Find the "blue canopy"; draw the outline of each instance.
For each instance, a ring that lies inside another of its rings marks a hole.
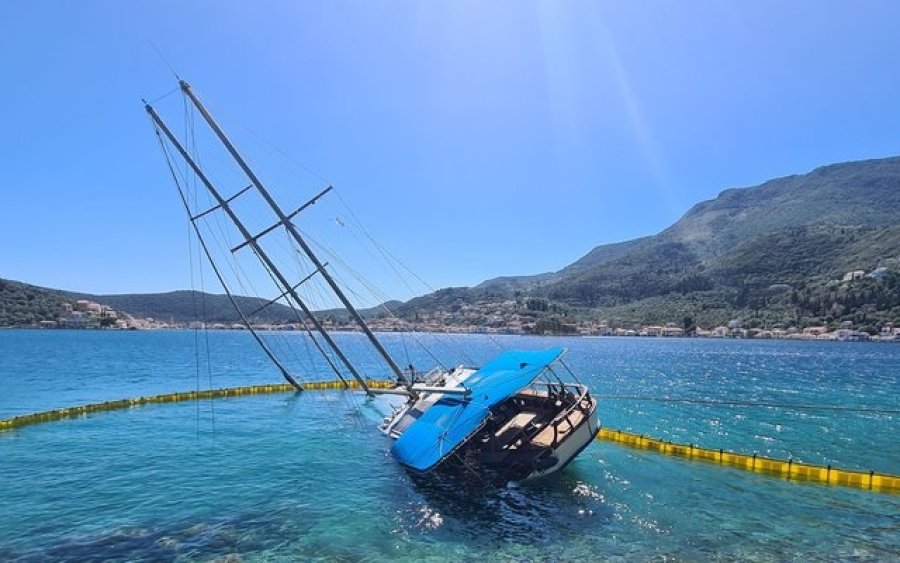
[[[426,471],[432,468],[464,442],[472,433],[479,429],[490,413],[490,409],[529,385],[551,364],[565,352],[561,347],[539,351],[508,351],[495,358],[464,381],[464,386],[471,392],[466,395],[444,395],[407,428],[392,446],[392,453],[403,464],[420,471]]]

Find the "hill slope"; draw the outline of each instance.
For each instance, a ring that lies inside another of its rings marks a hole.
[[[767,261],[791,262],[793,279],[815,276],[839,276],[848,269],[876,267],[880,258],[891,258],[892,237],[872,238],[877,247],[866,256],[858,255],[864,249],[850,244],[856,239],[845,233],[900,226],[900,157],[827,166],[806,174],[773,180],[752,188],[725,190],[716,199],[697,204],[677,222],[656,236],[640,239],[615,258],[574,270],[540,289],[543,295],[579,306],[613,305],[636,299],[675,292],[698,291],[722,286],[735,288],[742,273],[752,277],[754,265],[744,254],[730,255],[744,244],[765,245],[765,237],[775,237],[783,243],[766,249]],[[609,248],[599,246],[576,264]],[[814,231],[816,241],[808,241]],[[769,273],[779,278],[779,271]]]
[[[515,302],[515,308],[557,327],[560,318],[605,317],[615,324],[675,322],[719,324],[738,317],[760,323],[810,324],[850,319],[857,323],[900,322],[900,157],[823,166],[807,174],[776,179],[755,187],[724,190],[717,198],[697,204],[672,226],[653,236],[596,247],[579,260],[555,273],[494,278],[471,288],[445,288],[394,307],[397,313],[410,319],[440,311],[452,312],[481,303],[485,311],[497,309],[496,304]],[[137,316],[184,322],[197,318],[198,304],[205,303],[207,320],[232,323],[237,320],[226,297],[185,291],[146,295],[80,295],[0,280],[0,326],[31,323],[51,317],[65,299],[86,298]],[[888,268],[882,277],[846,283],[837,281],[850,270],[872,271],[877,267]],[[295,320],[292,310],[276,304],[255,320],[274,322]],[[240,296],[243,309],[254,310],[265,301]]]
[[[502,283],[487,282],[473,288],[455,288],[412,300],[403,310],[409,311],[446,305],[449,299],[457,303],[516,298],[541,298],[573,309],[570,315],[586,308],[624,323],[680,321],[684,314],[713,324],[746,313],[749,305],[772,304],[767,288],[776,283],[789,283],[794,291],[803,293],[855,269],[871,270],[884,264],[897,270],[900,244],[900,157],[824,166],[806,174],[776,179],[755,187],[725,190],[715,199],[697,204],[677,222],[657,235],[598,247],[559,272],[521,278],[501,278]],[[900,305],[881,295],[879,302],[891,309]]]
[[[11,326],[31,325],[43,320],[51,320],[56,318],[61,311],[63,303],[70,300],[69,295],[62,291],[43,288],[10,280],[0,279],[0,327]]]
[[[173,292],[150,294],[130,294],[108,295],[70,294],[75,299],[88,299],[141,318],[152,318],[165,321],[188,322],[203,318],[210,322],[227,323],[238,322],[238,318],[228,297],[223,294],[213,294],[190,290],[182,290]],[[261,322],[288,322],[296,319],[291,309],[281,304],[272,304],[262,312],[254,316],[254,320]],[[254,297],[234,296],[243,311],[249,313],[266,304],[266,300]]]
[[[203,319],[211,323],[235,323],[241,321],[227,296],[223,294],[213,294],[190,290],[182,290],[164,293],[103,295],[87,294],[40,287],[0,278],[0,327],[33,325],[43,320],[54,320],[60,317],[63,303],[72,303],[83,298],[138,318],[152,318],[159,321],[182,323]],[[276,323],[297,322],[297,314],[289,307],[276,303],[267,306],[261,311],[250,316],[251,321],[257,323]],[[235,296],[235,300],[244,312],[248,315],[268,303],[265,299],[243,296]],[[340,320],[348,319],[348,313],[342,309],[319,311],[320,318],[331,317]],[[364,317],[377,315],[383,308],[376,308],[359,310]],[[395,301],[384,304],[390,307],[396,306]]]

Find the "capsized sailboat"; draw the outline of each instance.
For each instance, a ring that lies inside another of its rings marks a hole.
[[[479,467],[503,481],[522,481],[547,475],[563,468],[589,444],[598,432],[597,403],[586,386],[559,378],[553,364],[562,365],[563,348],[553,348],[539,351],[508,351],[496,357],[478,370],[462,370],[461,374],[444,374],[443,387],[431,387],[431,392],[409,402],[405,409],[384,422],[383,431],[396,439],[391,450],[399,462],[417,471],[426,472],[442,466],[466,468]]]
[[[184,146],[149,103],[144,104],[193,229],[208,262],[246,329],[287,381],[302,391],[302,381],[282,361],[248,320],[259,310],[249,312],[242,309],[212,253],[199,223],[214,215],[224,215],[238,234],[239,243],[230,251],[251,250],[280,293],[266,305],[281,301],[293,309],[306,334],[331,369],[346,384],[348,374],[370,398],[379,392],[402,396],[404,400],[382,423],[382,431],[394,441],[391,450],[398,462],[416,472],[469,470],[499,481],[522,481],[545,476],[565,468],[591,441],[599,430],[596,400],[561,359],[565,351],[559,347],[538,351],[506,351],[478,369],[462,366],[452,369],[436,368],[419,379],[413,369],[408,377],[400,368],[347,297],[343,289],[294,223],[295,217],[333,189],[329,186],[295,210],[285,213],[187,83],[180,80],[179,87],[189,105],[194,107],[251,184],[230,196],[223,195],[202,168],[193,152]],[[318,318],[300,289],[313,275],[321,278],[362,332],[374,351],[383,359],[397,381],[397,388],[385,391],[374,390]],[[298,282],[292,282],[263,241],[272,232],[284,232],[300,257],[306,257],[312,272]],[[235,200],[254,191],[275,217],[275,222],[254,234],[238,212]],[[214,204],[204,211],[193,208],[170,156],[171,148],[181,158],[197,184],[205,189]]]

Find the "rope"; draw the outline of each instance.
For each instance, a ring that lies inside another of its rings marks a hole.
[[[828,405],[817,405],[786,403],[778,403],[747,401],[723,401],[708,399],[664,398],[641,396],[595,394],[595,397],[607,400],[620,400],[677,403],[697,404],[719,406],[738,406],[772,408],[781,408],[803,410],[818,410],[842,412],[854,412],[888,414],[900,414],[900,409],[861,407],[851,407]]]

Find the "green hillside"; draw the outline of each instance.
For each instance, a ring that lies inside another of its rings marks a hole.
[[[153,294],[88,295],[82,294],[71,294],[78,299],[88,299],[141,318],[152,318],[163,321],[188,322],[199,319],[204,319],[208,322],[229,323],[238,322],[238,318],[228,297],[223,294],[212,294],[189,290]],[[260,313],[254,316],[252,320],[259,322],[289,322],[296,319],[291,309],[283,305],[273,304]],[[248,313],[254,311],[266,303],[264,299],[240,296],[234,297],[242,310]]]
[[[900,265],[900,157],[824,166],[810,173],[772,180],[756,187],[724,190],[716,199],[697,204],[674,224],[657,235],[598,247],[559,272],[519,278],[507,277],[471,288],[445,290],[413,300],[401,310],[407,314],[452,304],[535,298],[547,301],[546,315],[571,318],[602,317],[617,325],[689,321],[707,326],[742,318],[765,324],[780,322],[801,325],[845,319],[868,322],[900,321],[899,303],[892,287]],[[870,272],[881,265],[889,269],[881,280],[867,279],[840,286],[860,286],[861,290],[833,287],[850,269]],[[774,284],[786,284],[778,294],[769,289]]]
[[[0,326],[29,326],[44,320],[57,320],[61,315],[63,303],[73,304],[80,299],[92,301],[136,317],[183,323],[205,318],[208,322],[234,323],[239,319],[226,295],[205,294],[197,291],[179,291],[157,294],[95,295],[39,287],[15,281],[0,279]],[[257,322],[289,322],[297,319],[291,308],[275,303],[252,318]],[[239,296],[235,298],[245,312],[251,312],[267,302],[263,299]]]
[[[227,295],[185,290],[152,294],[95,295],[45,288],[0,278],[0,327],[31,326],[43,320],[55,320],[59,318],[64,303],[74,304],[77,300],[84,299],[104,305],[137,318],[152,318],[159,321],[185,323],[201,319],[211,323],[235,323],[240,321]],[[289,307],[276,303],[251,316],[250,320],[255,323],[284,323],[297,321],[297,314]],[[267,304],[267,300],[255,297],[235,296],[235,300],[247,315]],[[345,320],[348,316],[347,311],[341,310],[320,311],[320,317],[332,317],[338,320]],[[360,310],[362,316],[372,316],[380,312],[381,308]],[[398,303],[390,302],[385,305],[393,307]]]
[[[438,315],[476,324],[490,321],[499,313],[531,316],[540,326],[559,331],[580,319],[606,319],[614,326],[673,322],[686,327],[719,325],[735,319],[751,326],[834,324],[847,320],[870,329],[890,321],[900,326],[900,157],[823,166],[807,174],[776,179],[755,187],[724,190],[717,198],[697,204],[677,222],[657,235],[596,247],[579,260],[557,272],[526,276],[507,276],[489,280],[471,288],[446,288],[391,307],[401,316],[413,321]],[[55,317],[63,300],[89,299],[135,316],[184,322],[203,317],[212,322],[235,322],[237,318],[226,296],[186,291],[144,295],[79,295],[0,280],[0,326],[30,324]],[[291,309],[276,304],[254,319],[258,322],[289,322],[297,318]],[[870,273],[881,267],[876,277],[842,281],[847,271]],[[265,301],[240,296],[241,308],[251,312]],[[328,311],[325,315],[342,316],[342,312]]]
[[[69,297],[65,292],[47,289],[15,281],[0,279],[0,327],[29,325],[37,323],[42,320],[55,320],[61,312],[63,303],[69,301]]]

